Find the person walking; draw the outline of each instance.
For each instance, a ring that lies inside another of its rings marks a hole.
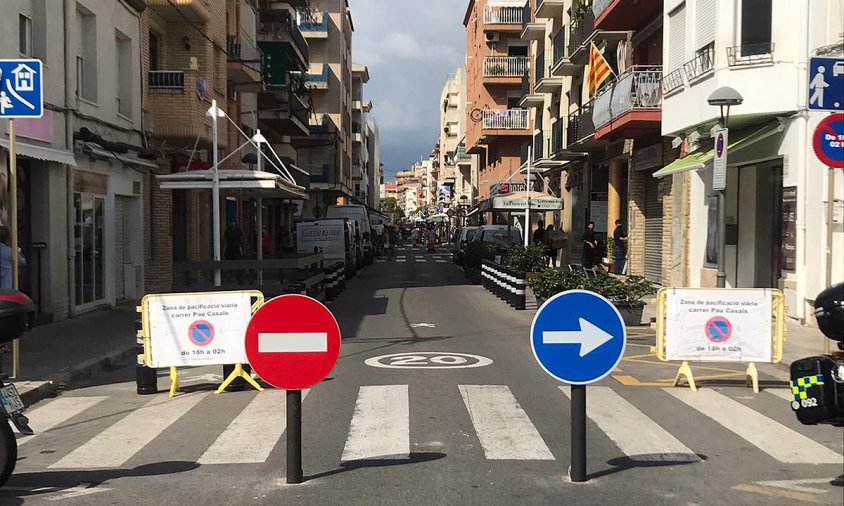
[[[545,230],[544,223],[541,219],[537,223],[537,227],[534,231],[532,237],[532,242],[535,244],[544,244],[545,234]]]
[[[583,240],[583,267],[586,269],[593,269],[595,265],[595,260],[598,247],[598,243],[594,231],[594,222],[590,221],[587,226],[587,228],[583,235],[582,242]]]
[[[613,234],[613,245],[614,265],[613,272],[616,274],[623,274],[626,258],[628,236],[622,226],[621,219],[615,221],[615,225],[616,227]]]
[[[5,225],[0,227],[0,288],[12,288],[12,252],[10,244],[11,236],[11,230]],[[19,268],[26,266],[26,259],[19,246],[17,250]]]
[[[559,249],[554,247],[554,243],[555,229],[553,224],[549,224],[544,233],[544,242],[546,246],[546,255],[548,258],[548,265],[553,268],[557,268],[557,258]]]

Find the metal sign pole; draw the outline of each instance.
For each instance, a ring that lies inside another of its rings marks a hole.
[[[572,482],[583,482],[587,481],[586,470],[587,466],[586,437],[586,385],[571,385],[571,462],[569,475]]]
[[[19,278],[18,235],[17,210],[17,172],[16,153],[15,130],[15,120],[10,117],[8,130],[9,138],[9,150],[10,154],[9,173],[9,199],[10,211],[9,209],[11,236],[10,240],[11,258],[12,289],[18,290],[19,286]],[[12,344],[12,377],[16,379],[19,373],[20,357],[19,340],[15,339]]]
[[[213,247],[214,261],[217,265],[214,272],[214,282],[216,287],[221,286],[221,271],[218,263],[221,259],[220,218],[220,190],[218,160],[218,108],[216,100],[212,100],[211,114],[212,124],[212,153],[213,167],[212,208],[213,234]]]
[[[526,197],[525,220],[524,243],[525,248],[528,248],[530,237],[530,186],[531,188],[530,179],[530,175],[532,151],[532,146],[528,146],[527,153],[527,162],[526,185]]]
[[[298,484],[303,482],[301,429],[302,427],[301,406],[302,394],[301,390],[288,390],[286,393],[287,411],[287,453],[286,466],[287,484]]]

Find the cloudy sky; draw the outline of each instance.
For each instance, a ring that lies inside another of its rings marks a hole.
[[[354,62],[369,66],[370,80],[364,89],[365,98],[373,101],[372,114],[379,124],[382,161],[385,165],[385,180],[393,180],[396,172],[419,160],[421,155],[427,156],[433,147],[438,134],[440,93],[447,77],[465,62],[465,32],[462,22],[468,1],[462,0],[349,0],[355,29],[352,48]]]

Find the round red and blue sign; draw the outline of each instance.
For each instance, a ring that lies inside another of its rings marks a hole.
[[[821,162],[828,167],[837,168],[844,168],[844,114],[832,114],[822,119],[814,133],[813,138],[813,147],[816,155]]]
[[[718,158],[721,158],[723,155],[725,147],[725,141],[723,132],[719,132],[717,135],[715,149],[716,147],[716,153]]]
[[[733,328],[729,320],[719,315],[708,320],[705,326],[705,332],[707,337],[711,342],[718,343],[723,343],[731,336]]]
[[[201,346],[206,346],[213,341],[215,333],[213,325],[210,322],[202,320],[198,320],[191,324],[188,330],[188,335],[189,339],[194,345]]]

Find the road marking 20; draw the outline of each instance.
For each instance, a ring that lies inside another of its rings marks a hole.
[[[483,367],[492,364],[492,360],[484,356],[452,352],[406,352],[372,357],[365,360],[365,364],[373,367],[401,369],[436,369],[469,368]]]

